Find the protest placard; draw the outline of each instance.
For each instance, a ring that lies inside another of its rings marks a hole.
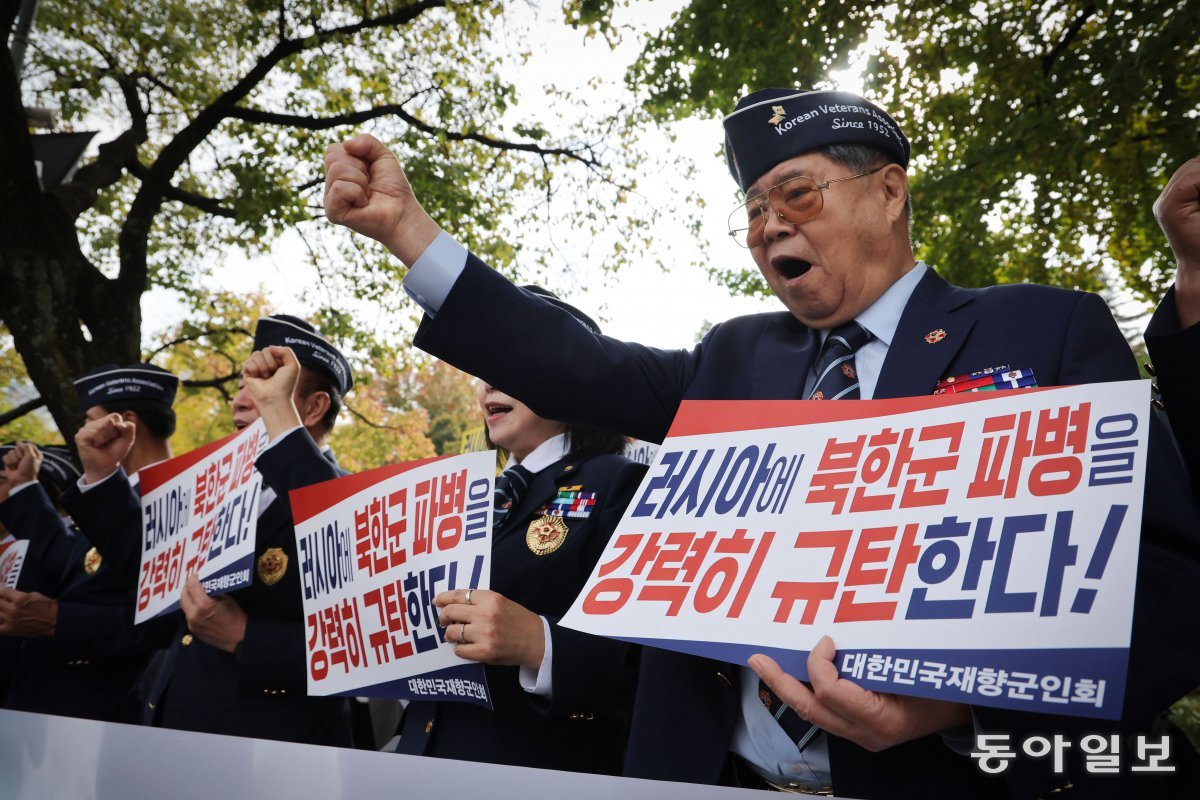
[[[19,539],[9,539],[5,541],[0,541],[0,587],[15,589],[20,576],[22,566],[26,557],[29,544],[29,540]]]
[[[790,401],[699,401],[686,403],[587,584],[562,624],[583,631],[744,664],[753,653],[766,653],[804,680],[807,655],[823,634],[834,638],[840,674],[869,689],[980,704],[1107,718],[1120,716],[1130,635],[1149,421],[1148,382],[1132,381],[1077,387],[850,402]]]
[[[437,623],[438,613],[432,602],[438,592],[458,588],[487,588],[490,582],[492,493],[496,451],[484,451],[383,467],[290,492],[295,525],[306,628],[308,691],[309,695],[349,695],[471,702],[491,707],[482,664],[457,657]]]
[[[142,511],[142,555],[135,611],[135,624],[178,608],[180,592],[188,575],[197,572],[206,591],[212,596],[250,585],[251,580],[262,477],[254,467],[255,458],[267,442],[265,427],[260,419],[239,432],[172,459],[138,471]]]

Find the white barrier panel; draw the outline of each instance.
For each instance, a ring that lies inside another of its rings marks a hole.
[[[178,731],[0,710],[0,800],[132,800],[169,797],[173,800],[251,800],[319,798],[435,798],[442,800],[529,800],[558,797],[574,800],[729,800],[763,798],[759,791],[621,778],[429,758]]]

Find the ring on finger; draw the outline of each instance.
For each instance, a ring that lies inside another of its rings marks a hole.
[[[460,635],[459,644],[469,644],[465,638],[465,628],[467,623],[460,623]]]
[[[472,598],[473,588],[469,588],[466,592],[465,599],[465,603],[469,605],[472,604]]]

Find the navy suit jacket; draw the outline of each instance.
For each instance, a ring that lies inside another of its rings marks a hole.
[[[89,572],[85,565],[92,544],[60,516],[42,486],[38,483],[10,496],[0,507],[0,520],[16,537],[29,539],[29,550],[17,587],[21,591],[41,593],[59,602],[54,636],[20,639],[4,706],[13,709],[114,721],[132,722],[137,708],[130,691],[151,654],[132,623],[132,592],[114,564],[102,560]]]
[[[472,256],[434,319],[425,318],[415,340],[416,345],[526,402],[541,417],[598,424],[648,440],[662,441],[681,401],[688,399],[798,399],[819,346],[819,335],[785,311],[739,317],[715,326],[693,350],[667,351],[593,335],[564,311],[515,286]],[[919,283],[904,310],[880,374],[874,397],[887,398],[931,394],[940,378],[1000,365],[1032,370],[1042,387],[1133,379],[1139,375],[1132,354],[1101,297],[1031,284],[965,290],[947,283],[931,270]],[[1195,615],[1173,613],[1200,604],[1200,513],[1170,438],[1154,416],[1129,672],[1121,730],[1134,730],[1200,683],[1200,622]],[[726,757],[738,711],[737,669],[711,661],[647,648],[643,655],[625,774],[629,776],[714,783],[727,776]],[[1001,788],[932,736],[873,754],[835,736],[828,737],[835,792],[856,797],[938,797],[985,796]],[[975,716],[984,731],[1011,732],[1016,743],[1025,732],[1048,730],[1074,736],[1101,731],[1102,722],[977,707]],[[1004,777],[1013,796],[1031,797],[1071,781],[1081,786],[1089,782],[1076,758],[1065,776],[1053,775],[1045,763],[1019,758]],[[1099,788],[1086,790],[1088,797],[1129,795],[1118,777],[1100,776]],[[947,335],[932,345],[924,337],[939,328]],[[1184,452],[1196,452],[1196,442],[1179,439]],[[486,338],[463,332],[488,330]]]
[[[518,667],[486,666],[486,675],[494,706],[491,711],[472,704],[411,702],[406,709],[397,752],[531,767],[620,774],[635,672],[623,643],[582,633],[557,625],[586,581],[645,472],[645,467],[619,455],[600,455],[577,459],[566,458],[536,473],[528,489],[493,537],[491,589],[545,617],[551,625],[553,701],[525,692],[519,684]],[[539,557],[526,544],[526,530],[565,485],[598,495],[592,513],[586,518],[564,518],[569,530],[561,546]]]
[[[319,744],[350,746],[351,740],[348,704],[344,697],[307,697],[305,633],[295,536],[287,491],[345,474],[323,455],[306,431],[292,433],[256,458],[256,466],[277,496],[258,519],[255,549],[256,572],[249,587],[229,593],[248,616],[245,638],[232,655],[186,635],[186,622],[180,612],[157,621],[170,635],[168,648],[152,665],[145,678],[143,721],[171,728]],[[83,529],[104,553],[127,565],[138,563],[127,551],[138,544],[136,533],[140,528],[140,504],[126,482],[113,479],[91,491],[71,494],[69,508]],[[273,547],[281,550],[287,562],[280,579],[267,585],[256,567],[265,552]],[[134,586],[137,580],[135,571],[128,577]]]

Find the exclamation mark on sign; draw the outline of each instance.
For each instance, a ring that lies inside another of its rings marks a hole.
[[[1089,580],[1098,580],[1102,577],[1126,513],[1129,507],[1125,505],[1115,505],[1111,507],[1084,577]],[[1071,608],[1072,613],[1089,613],[1097,593],[1097,589],[1081,588],[1077,593]]]

